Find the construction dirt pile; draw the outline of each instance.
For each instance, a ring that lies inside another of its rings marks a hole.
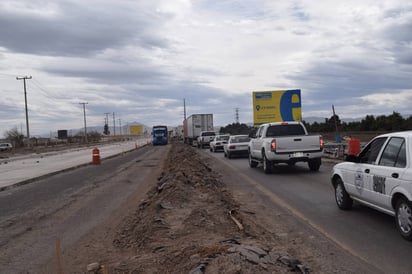
[[[175,144],[171,150],[166,163],[164,171],[158,180],[157,186],[148,193],[147,199],[140,204],[138,209],[124,223],[118,231],[113,243],[120,250],[133,250],[136,255],[128,260],[125,265],[129,273],[277,273],[288,272],[291,268],[303,272],[307,271],[303,263],[293,258],[293,255],[277,249],[278,241],[264,228],[256,224],[253,219],[253,213],[243,211],[216,174],[193,149],[187,146]]]

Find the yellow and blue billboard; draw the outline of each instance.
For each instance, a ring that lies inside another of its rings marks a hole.
[[[143,133],[143,126],[141,125],[133,125],[129,126],[129,131],[131,135],[139,135]]]
[[[293,121],[301,121],[302,117],[301,110],[301,93],[299,88],[294,90],[288,90],[266,91],[253,91],[253,105],[254,125],[259,126],[260,124],[272,122]]]

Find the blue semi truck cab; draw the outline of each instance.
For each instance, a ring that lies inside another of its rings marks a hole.
[[[152,141],[153,145],[166,145],[168,142],[168,130],[167,126],[159,125],[155,126],[153,126],[152,131]]]

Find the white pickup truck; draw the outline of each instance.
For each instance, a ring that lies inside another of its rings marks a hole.
[[[202,148],[205,146],[210,146],[210,142],[213,141],[213,140],[216,135],[217,134],[213,131],[201,131],[197,139],[197,146],[198,148]]]
[[[280,163],[286,163],[293,166],[296,162],[307,162],[311,171],[318,171],[321,165],[321,158],[323,154],[323,138],[319,135],[309,135],[303,124],[299,122],[277,122],[275,123],[267,123],[261,125],[249,143],[248,151],[249,157],[249,166],[254,169],[259,163],[263,164],[264,173],[270,173],[274,170],[274,165]]]

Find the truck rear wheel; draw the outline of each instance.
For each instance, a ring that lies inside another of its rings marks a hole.
[[[266,174],[268,174],[272,173],[273,169],[273,163],[267,159],[265,154],[263,150],[262,154],[263,160],[263,169]]]
[[[321,165],[321,158],[314,158],[316,159],[312,159],[308,161],[308,165],[310,170],[313,171],[318,171]]]

